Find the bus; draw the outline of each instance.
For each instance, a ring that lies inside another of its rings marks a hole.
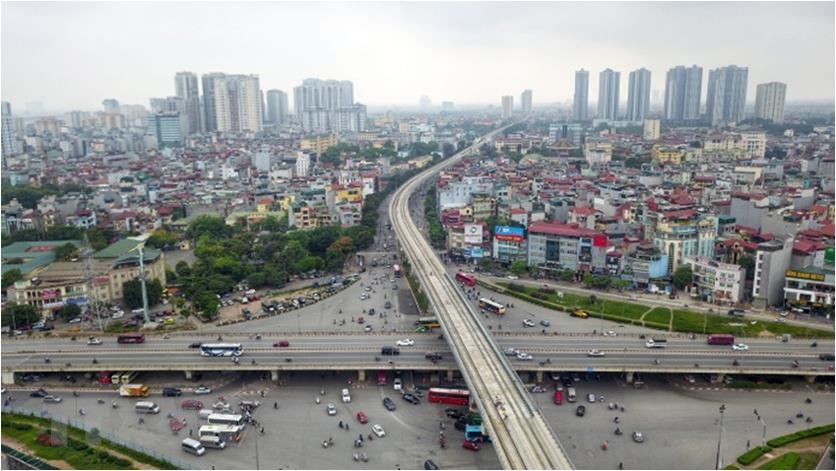
[[[393,268],[394,277],[397,278],[401,277],[401,269],[399,265],[397,264],[393,264],[392,268]]]
[[[431,316],[433,317],[421,317],[416,321],[416,325],[426,328],[440,328],[440,324],[437,317]]]
[[[246,422],[244,416],[237,414],[210,414],[207,420],[209,424],[214,425],[226,425],[239,426],[243,428]]]
[[[446,404],[466,406],[469,405],[469,398],[470,394],[468,390],[451,389],[441,388],[430,388],[428,392],[428,401],[433,402]]]
[[[480,298],[478,304],[480,309],[499,315],[504,315],[506,312],[506,307],[500,303],[491,300],[486,298]]]
[[[474,286],[476,283],[476,279],[473,275],[462,272],[457,272],[455,276],[456,281],[464,285],[469,286]]]
[[[730,345],[734,344],[735,340],[734,336],[730,334],[711,334],[713,335],[708,335],[707,340],[707,344],[712,345]]]
[[[387,372],[384,370],[379,370],[377,376],[377,385],[380,386],[385,386],[387,383]]]
[[[145,343],[145,335],[142,333],[127,333],[118,335],[117,340],[118,344],[139,343]]]
[[[120,373],[115,373],[111,375],[110,380],[111,384],[117,385],[120,384],[121,378],[123,374],[126,374],[123,372],[118,372]]]
[[[202,356],[211,357],[217,357],[221,356],[225,357],[232,356],[241,356],[243,353],[243,348],[241,343],[217,343],[215,344],[202,344],[200,348]]]
[[[120,377],[120,383],[123,384],[128,384],[132,383],[134,379],[138,376],[138,372],[127,372],[122,374]]]
[[[204,437],[217,437],[225,440],[240,441],[243,428],[242,426],[217,424],[219,425],[204,425],[199,428],[198,436],[202,439]]]

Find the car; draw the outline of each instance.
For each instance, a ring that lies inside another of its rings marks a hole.
[[[583,417],[584,416],[586,411],[586,407],[582,405],[579,405],[576,409],[576,416],[581,417]]]
[[[530,354],[523,352],[519,352],[516,356],[518,360],[525,361],[529,361],[533,359],[533,358]]]
[[[459,410],[451,408],[447,408],[446,410],[445,408],[445,413],[446,417],[452,419],[457,420],[462,417],[464,417],[464,413],[463,413]]]
[[[273,343],[273,347],[277,347],[282,348],[289,347],[289,341],[285,340],[281,340]]]
[[[464,432],[466,429],[467,422],[466,417],[463,416],[456,420],[454,424],[454,428],[457,430]]]
[[[402,382],[401,378],[395,378],[393,382],[393,389],[397,391],[401,391],[402,389]]]
[[[368,297],[369,296],[365,293],[364,293],[362,294],[361,294],[360,298],[361,302],[362,300],[366,300]]]
[[[95,337],[89,337],[87,343],[87,345],[102,345],[102,341],[99,339]]]
[[[507,275],[507,277],[506,278],[510,280],[518,280],[519,278],[518,276],[514,275]]]
[[[390,301],[386,301],[384,305],[385,310],[386,309],[390,309],[392,306],[391,302]]]
[[[382,426],[378,424],[374,424],[372,428],[373,433],[379,437],[383,437],[385,436],[385,432]]]
[[[748,345],[743,343],[738,343],[733,345],[733,347],[732,347],[734,351],[748,351],[749,349]]]
[[[365,331],[363,332],[371,332],[373,328],[372,327],[371,325],[366,325],[363,330]]]
[[[834,361],[835,358],[836,360],[836,356],[833,355],[835,354],[825,353],[821,353],[823,354],[819,354],[819,359],[822,361]]]
[[[411,339],[407,338],[396,341],[396,345],[399,346],[413,346],[415,342]]]
[[[790,312],[788,311],[783,311],[779,313],[779,316],[784,317],[788,317],[790,314]]]
[[[49,395],[49,394],[45,389],[41,388],[30,393],[30,397],[41,398],[43,398]]]
[[[541,320],[539,323],[540,325],[544,327],[548,327],[550,326],[550,322],[547,320]]]
[[[202,395],[211,394],[212,390],[208,387],[202,385],[200,386],[194,390],[194,394],[198,395]]]
[[[479,451],[480,447],[479,447],[478,443],[475,442],[470,440],[464,440],[461,447],[472,451]]]
[[[526,319],[522,321],[524,327],[534,327],[535,325],[535,324],[532,320],[528,319]]]
[[[333,416],[337,414],[337,411],[335,406],[333,403],[329,403],[327,406],[327,413],[329,416]]]
[[[372,287],[370,286],[366,286],[365,291],[368,292],[372,291]]]
[[[167,387],[162,389],[162,395],[166,397],[177,397],[182,395],[182,390],[179,388]]]
[[[605,331],[603,334],[603,336],[612,337],[618,336],[617,335],[614,331],[610,330],[611,331]]]
[[[691,384],[695,384],[696,380],[696,378],[692,375],[685,375],[683,378],[687,383]]]
[[[784,323],[786,323],[786,319],[782,317],[777,317],[775,320],[775,322]]]
[[[368,314],[371,316],[375,315],[376,312],[374,308],[370,308],[368,311]]]
[[[83,322],[81,317],[76,317],[67,322],[70,324],[75,324]]]
[[[365,321],[364,317],[358,317],[357,319],[357,323],[362,325],[363,323],[364,325]]]
[[[503,349],[505,350],[503,351],[506,356],[516,356],[519,352],[517,349],[508,347],[510,348]]]
[[[388,411],[392,411],[396,410],[396,406],[392,400],[388,397],[384,397],[382,401],[383,405]]]
[[[396,290],[398,289],[398,287],[397,283],[391,283],[391,289]]]
[[[58,403],[62,402],[62,398],[59,396],[49,395],[47,395],[43,397],[43,401],[46,403]]]
[[[596,398],[595,394],[591,393],[589,393],[587,397],[589,403],[594,403],[596,402]]]
[[[125,314],[124,311],[120,310],[113,314],[112,319],[119,319],[123,318]]]
[[[189,399],[181,401],[181,408],[188,410],[198,410],[202,409],[204,405],[201,401]],[[224,404],[227,406],[229,404]]]
[[[414,395],[410,393],[406,393],[402,395],[403,399],[415,405],[420,404],[420,399]]]
[[[590,350],[587,355],[589,357],[604,357],[605,355],[605,353],[599,350],[595,349],[591,350]]]
[[[537,384],[536,384],[531,387],[530,391],[533,393],[543,393],[547,392],[547,390],[544,386]]]
[[[642,432],[638,431],[634,431],[632,434],[632,439],[637,443],[641,443],[645,440],[644,439]]]
[[[364,412],[360,411],[361,412],[357,412],[356,417],[359,423],[364,424],[368,423],[368,418],[366,414]]]
[[[426,460],[423,465],[425,470],[437,470],[440,468],[431,460]]]
[[[193,343],[189,344],[189,348],[200,348],[202,344],[201,342],[191,342]]]

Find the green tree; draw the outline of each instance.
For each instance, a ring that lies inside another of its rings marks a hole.
[[[232,228],[226,224],[224,218],[217,216],[203,215],[192,221],[187,230],[186,237],[192,240],[197,240],[206,235],[215,240],[229,237],[232,233]]]
[[[83,231],[79,228],[72,226],[59,225],[48,228],[44,233],[45,240],[79,240],[83,238]]]
[[[180,260],[175,266],[175,271],[178,276],[182,277],[186,277],[191,275],[191,269],[186,261]]]
[[[754,276],[755,268],[755,261],[753,257],[749,255],[743,255],[739,260],[739,265],[746,270],[746,280],[753,280]]]
[[[571,270],[567,269],[565,269],[560,271],[558,275],[560,280],[566,282],[570,282],[574,280],[575,276],[575,272]]]
[[[443,144],[442,148],[443,158],[447,158],[451,156],[456,153],[456,148],[453,144],[448,142]]]
[[[675,272],[672,278],[672,281],[675,287],[680,290],[691,284],[693,280],[693,275],[691,267],[686,265],[681,265]]]
[[[519,276],[524,274],[527,270],[527,266],[525,262],[521,261],[517,261],[513,262],[510,269],[512,273]]]
[[[208,319],[214,319],[218,314],[219,303],[215,294],[208,291],[200,291],[194,296],[193,303],[196,309],[204,314]]]
[[[592,286],[593,284],[593,276],[591,273],[587,272],[583,275],[583,284],[588,288]]]
[[[153,232],[146,242],[147,246],[152,248],[161,249],[177,244],[178,240],[177,235],[164,229],[158,229]]]
[[[78,257],[78,249],[73,243],[67,243],[62,245],[58,246],[54,249],[54,254],[57,260],[62,261],[69,261],[74,258]]]
[[[29,325],[41,319],[41,317],[35,307],[30,305],[16,304],[12,304],[3,309],[0,318],[0,323],[3,326],[12,326],[16,328],[22,326]]]
[[[597,297],[595,294],[591,294],[588,298],[588,303],[591,305],[595,305],[597,301]]]
[[[86,233],[88,241],[91,247],[96,251],[101,250],[105,248],[109,245],[109,241],[112,237],[112,230],[104,230],[97,228],[89,228]]]
[[[123,284],[123,299],[126,306],[130,309],[137,309],[143,307],[141,281],[137,278],[132,280],[128,281]],[[162,294],[162,287],[161,283],[158,279],[154,279],[145,283],[149,307],[156,305],[160,302]]]
[[[58,311],[58,315],[62,318],[66,320],[72,319],[81,315],[82,311],[78,305],[74,304],[67,304]]]
[[[13,285],[15,282],[20,281],[24,279],[22,272],[18,268],[14,268],[9,270],[2,274],[2,289],[4,290],[8,287]]]

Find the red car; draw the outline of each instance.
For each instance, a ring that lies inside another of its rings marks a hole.
[[[359,324],[364,324],[365,322],[364,318],[362,317],[358,317],[357,322]]]
[[[463,448],[474,451],[479,451],[480,447],[478,444],[470,440],[464,440],[462,444],[462,448]]]
[[[359,423],[364,424],[366,424],[368,422],[368,418],[365,413],[361,412],[356,413],[356,417]]]
[[[559,389],[554,392],[553,400],[554,404],[559,405],[561,405],[563,401],[563,389]]]
[[[203,403],[200,401],[194,400],[188,399],[190,400],[185,400],[181,402],[181,406],[183,409],[192,410],[199,410],[203,408]]]
[[[289,342],[286,340],[280,340],[282,341],[274,342],[273,347],[289,347]]]

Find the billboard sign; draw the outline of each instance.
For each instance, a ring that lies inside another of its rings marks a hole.
[[[510,226],[495,226],[495,239],[500,241],[521,242],[525,240],[524,232],[523,228]]]
[[[464,240],[465,244],[472,244],[481,245],[483,240],[482,235],[482,226],[478,224],[465,224],[464,229]]]

